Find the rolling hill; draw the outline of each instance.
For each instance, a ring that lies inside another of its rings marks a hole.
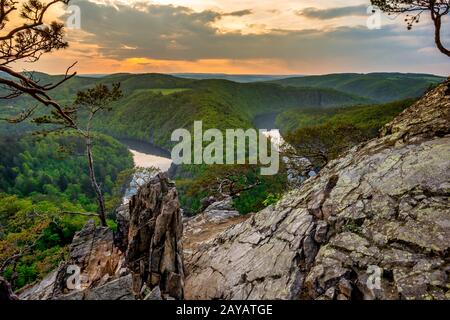
[[[426,91],[430,86],[434,86],[446,79],[439,76],[424,74],[381,73],[358,74],[354,73],[344,73],[342,74],[335,74],[289,78],[272,81],[270,82],[288,86],[301,87],[330,88],[344,92],[368,98],[378,102],[390,102],[392,101],[418,97]]]
[[[196,80],[178,78],[170,75],[152,74],[116,74],[100,78],[86,77],[75,77],[53,91],[52,96],[63,104],[69,104],[76,92],[93,86],[98,83],[109,84],[120,81],[125,96],[113,106],[113,111],[98,118],[95,125],[98,130],[120,138],[133,138],[154,143],[160,146],[169,147],[171,132],[177,128],[190,128],[195,120],[202,120],[205,128],[247,128],[253,126],[252,121],[255,116],[266,113],[278,113],[295,108],[325,108],[370,103],[368,99],[326,88],[297,88],[268,83],[238,83],[226,80],[214,79]],[[0,112],[3,117],[31,105],[35,102],[23,96],[14,100],[4,100],[0,102],[3,107]],[[38,74],[42,82],[55,83],[61,77]]]
[[[255,117],[270,115],[277,118],[277,123],[284,132],[301,124],[302,110],[323,109],[347,106],[368,105],[386,101],[415,97],[432,85],[444,79],[433,75],[388,73],[366,74],[339,74],[290,78],[269,82],[239,83],[222,79],[190,79],[161,74],[132,74],[122,73],[98,77],[77,76],[66,82],[52,92],[52,96],[63,104],[70,104],[77,91],[89,88],[98,83],[111,84],[119,81],[125,97],[113,106],[113,111],[98,118],[95,124],[98,130],[118,138],[133,138],[152,143],[169,149],[171,132],[177,128],[190,128],[195,120],[202,120],[205,128],[247,128],[255,126]],[[13,100],[0,100],[0,117],[4,118],[32,105],[33,101],[23,96]],[[11,127],[0,123],[0,132],[7,132],[28,130],[33,127],[28,124]],[[53,76],[37,72],[35,76],[43,83],[56,83],[62,76]]]

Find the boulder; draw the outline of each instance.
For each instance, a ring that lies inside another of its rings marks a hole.
[[[233,201],[231,197],[226,197],[225,199],[218,201],[211,202],[201,213],[193,217],[186,217],[183,219],[184,229],[183,243],[185,263],[190,263],[190,259],[193,252],[198,249],[198,247],[211,241],[220,233],[231,226],[246,220],[251,215],[243,216],[233,208]]]
[[[96,226],[92,219],[75,235],[70,248],[69,258],[39,283],[22,291],[19,298],[27,300],[55,299],[62,300],[120,300],[141,299],[146,298],[142,294],[144,287],[149,288],[153,294],[147,299],[167,298],[183,299],[184,271],[182,249],[182,234],[183,230],[181,213],[176,190],[165,174],[159,174],[140,189],[130,201],[129,208],[122,206],[117,213],[118,228],[116,234],[109,228]]]

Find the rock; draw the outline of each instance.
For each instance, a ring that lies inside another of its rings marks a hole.
[[[90,220],[83,228],[82,230],[76,233],[69,250],[69,257],[67,261],[61,264],[59,268],[51,273],[38,284],[30,288],[24,290],[20,295],[20,299],[29,300],[56,299],[64,295],[72,294],[72,297],[84,297],[84,294],[79,295],[78,292],[100,286],[123,275],[123,265],[124,261],[123,254],[114,244],[112,230],[106,227],[96,227],[94,221]]]
[[[153,294],[152,299],[162,297],[183,299],[184,273],[182,243],[181,245],[183,228],[177,193],[173,183],[169,181],[165,174],[159,174],[140,190],[130,201],[129,208],[121,207],[117,213],[118,229],[115,236],[110,228],[99,227],[91,220],[75,235],[70,248],[69,259],[37,285],[26,289],[21,293],[20,298],[25,300],[46,299],[71,300],[131,300],[137,298],[145,298],[141,294],[143,286],[148,286]]]
[[[222,232],[213,240],[194,249],[186,270],[185,297],[191,299],[450,299],[449,275],[450,255],[450,161],[450,96],[445,94],[448,81],[429,92],[382,129],[380,137],[355,147],[323,168],[318,175],[310,178],[299,188],[285,195],[278,203],[252,215],[249,219]]]
[[[162,300],[162,297],[161,292],[159,286],[157,286],[146,296],[145,296],[144,300]]]
[[[21,291],[19,295],[21,300],[46,300],[50,299],[53,295],[56,279],[59,269],[56,269],[46,276],[42,281],[35,285],[25,289]]]
[[[134,294],[132,290],[132,277],[130,274],[128,275],[109,282],[103,285],[87,291],[85,295],[85,300],[135,300]]]
[[[75,291],[71,293],[59,296],[54,299],[59,300],[135,300],[134,294],[132,290],[132,278],[130,274],[126,275],[128,276],[121,277],[114,280],[106,283],[100,286],[95,287],[81,291]]]
[[[2,277],[0,277],[0,301],[5,301],[18,300],[18,298],[13,292],[9,283]]]
[[[130,201],[130,216],[126,256],[126,263],[132,274],[134,292],[139,294],[144,285],[151,289],[159,287],[162,295],[179,299],[183,299],[184,276],[183,253],[182,239],[183,231],[182,218],[176,189],[174,183],[170,181],[165,173],[160,173],[147,184],[143,186]]]
[[[193,217],[183,219],[184,229],[183,243],[185,263],[188,264],[190,260],[193,250],[197,250],[198,247],[212,240],[220,233],[230,227],[246,220],[250,215],[242,216],[233,208],[233,201],[231,197],[226,197],[225,199],[211,203],[203,212]]]
[[[119,248],[123,252],[127,251],[128,239],[129,221],[130,219],[129,214],[129,210],[128,205],[121,205],[116,211],[117,232],[114,235],[114,242],[115,246]]]
[[[201,211],[203,211],[209,206],[213,203],[217,201],[216,200],[214,196],[209,196],[204,198],[200,200],[202,206],[201,209]]]

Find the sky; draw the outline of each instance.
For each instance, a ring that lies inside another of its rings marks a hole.
[[[77,60],[76,71],[82,74],[98,74],[124,72],[193,73],[264,74],[320,74],[350,72],[415,72],[448,75],[450,71],[450,60],[434,47],[432,24],[426,15],[412,30],[408,31],[402,17],[391,17],[368,10],[370,0],[158,0],[152,1],[138,0],[72,0],[71,4],[79,8],[79,19],[73,20],[74,12],[61,5],[49,13],[51,19],[58,19],[71,25],[77,20],[81,29],[73,28],[67,30],[68,49],[45,55],[37,64],[19,64],[17,68],[37,70],[54,74],[63,73],[68,66]],[[443,29],[444,40],[450,47],[450,20],[447,16]],[[368,28],[367,21],[378,21],[377,16],[381,19],[379,29]]]

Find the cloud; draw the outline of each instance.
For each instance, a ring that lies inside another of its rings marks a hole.
[[[250,15],[254,12],[251,11],[253,10],[247,9],[243,10],[235,11],[228,13],[222,15],[225,16],[230,16],[241,17],[245,16]]]
[[[345,17],[350,16],[367,16],[367,11],[368,5],[359,5],[357,6],[338,7],[323,9],[319,9],[312,7],[306,8],[297,12],[297,15],[304,16],[308,18],[324,20],[329,19]]]
[[[295,30],[271,29],[259,34],[245,34],[239,31],[225,32],[215,25],[224,15],[232,15],[238,17],[250,14],[251,10],[242,10],[224,14],[213,10],[195,11],[187,7],[141,3],[137,6],[118,4],[114,6],[83,1],[75,3],[81,7],[81,26],[86,36],[71,40],[95,46],[99,58],[120,61],[128,61],[135,58],[154,61],[181,61],[186,62],[224,60],[239,63],[252,60],[267,61],[273,60],[280,61],[287,67],[291,66],[300,70],[305,67],[316,66],[319,70],[326,66],[339,66],[339,70],[372,70],[376,68],[393,69],[409,65],[423,65],[430,64],[428,56],[426,61],[419,52],[421,48],[433,46],[431,31],[424,28],[408,31],[395,25],[386,25],[380,30],[368,30],[365,26],[331,28],[326,30],[314,29]],[[437,61],[444,61],[437,54]]]

